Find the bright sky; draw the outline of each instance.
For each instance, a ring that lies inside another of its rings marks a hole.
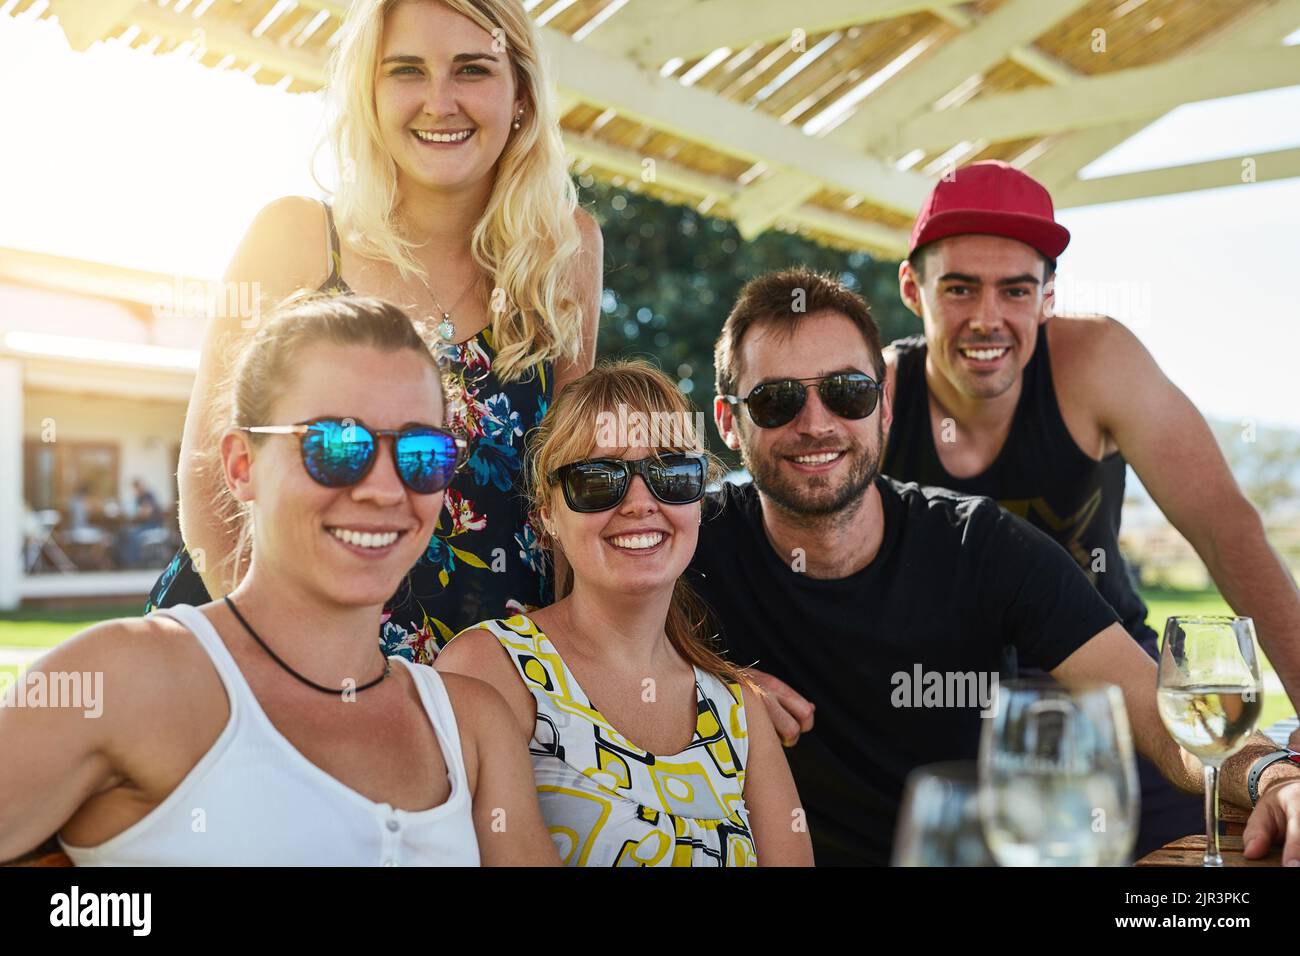
[[[0,151],[0,244],[167,273],[219,277],[255,211],[278,195],[318,193],[307,168],[321,125],[320,97],[259,86],[242,74],[204,69],[178,55],[157,57],[103,43],[75,55],[54,23],[0,19],[0,125],[8,148]],[[1300,179],[1067,211],[1059,215],[1074,237],[1060,264],[1060,286],[1067,299],[1111,313],[1131,324],[1166,371],[1208,416],[1300,426],[1300,401],[1295,400],[1300,314],[1288,277],[1300,252]],[[1300,87],[1182,107],[1091,166],[1089,176],[1300,146]],[[327,156],[321,153],[321,175],[329,176]]]

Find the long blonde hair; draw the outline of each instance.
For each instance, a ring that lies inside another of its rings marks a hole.
[[[535,25],[518,0],[424,0],[444,3],[505,43],[517,85],[527,104],[518,130],[512,129],[499,161],[487,206],[470,239],[474,261],[492,281],[492,343],[495,353],[494,370],[504,383],[520,378],[533,363],[577,358],[581,347],[582,312],[570,270],[582,243],[575,220],[576,192],[569,175],[561,135],[549,104]],[[399,200],[396,164],[383,144],[375,102],[375,76],[386,15],[403,0],[354,0],[343,22],[342,33],[330,61],[327,100],[331,108],[328,137],[341,173],[334,199],[335,215],[349,242],[360,254],[392,263],[404,280],[428,274],[411,251],[419,246],[399,233],[395,219]]]
[[[555,549],[540,517],[541,508],[551,509],[561,491],[551,476],[561,465],[589,457],[596,446],[601,413],[617,415],[621,407],[652,420],[657,416],[695,416],[695,411],[670,378],[649,363],[639,360],[604,360],[591,371],[566,386],[534,433],[529,473],[529,500],[535,528],[544,547]],[[677,578],[664,628],[669,642],[685,661],[727,681],[749,683],[749,678],[715,649],[713,639],[715,632],[709,610],[684,578]],[[706,460],[706,481],[720,480],[724,470],[720,461],[703,447],[704,429],[668,429],[667,443],[658,449],[702,453]],[[555,586],[557,600],[571,590],[571,576]]]

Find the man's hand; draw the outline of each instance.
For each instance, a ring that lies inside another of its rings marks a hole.
[[[815,706],[779,679],[761,671],[751,669],[747,672],[763,692],[762,696],[771,720],[785,747],[793,747],[801,734],[813,728]]]
[[[1263,792],[1243,831],[1243,845],[1245,858],[1252,859],[1264,856],[1275,842],[1284,841],[1282,856],[1283,866],[1300,866],[1300,778],[1289,776],[1275,782]]]
[[[1293,751],[1300,752],[1300,727],[1298,727],[1290,736],[1288,742],[1288,749]]]

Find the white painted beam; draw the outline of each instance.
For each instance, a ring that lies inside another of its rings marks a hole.
[[[114,32],[118,26],[133,21],[131,14],[137,4],[137,0],[98,0],[92,4],[85,0],[50,0],[49,11],[56,16],[72,50],[85,51],[94,43]]]
[[[1058,208],[1093,205],[1238,185],[1300,177],[1300,148],[1288,149],[1085,180],[1080,180],[1060,191],[1055,203]]]
[[[772,176],[743,190],[731,208],[741,235],[747,240],[755,238],[771,225],[777,217],[771,213],[777,209],[788,211],[794,208],[786,201],[792,190],[799,194],[815,195],[821,188],[820,181],[797,168],[788,166],[775,168]]]
[[[797,27],[807,36],[861,24],[894,18],[937,7],[955,6],[965,0],[823,0],[795,5],[788,0],[635,0],[594,31],[584,43],[656,67],[672,57],[691,59],[725,46],[736,50],[755,42],[768,42],[788,38]]]
[[[561,95],[572,95],[655,128],[749,161],[797,168],[821,184],[860,195],[872,203],[909,214],[918,208],[931,187],[928,179],[916,173],[899,171],[887,162],[806,135],[766,115],[699,89],[691,88],[620,58],[575,42],[567,36],[545,28],[540,32]]]
[[[1025,166],[1025,171],[1039,180],[1053,193],[1073,183],[1079,171],[1128,139],[1157,118],[1159,113],[1144,118],[1065,134],[1042,155]],[[1281,40],[1300,26],[1300,0],[1278,0],[1274,4],[1198,44],[1198,50],[1237,51],[1280,44]]]
[[[1011,0],[920,63],[914,63],[869,96],[851,117],[825,137],[826,141],[849,146],[859,152],[873,145],[881,147],[880,152],[889,152],[887,145],[902,119],[924,108],[972,76],[1006,59],[1009,50],[1032,42],[1087,0]],[[764,184],[767,194],[761,213],[751,209],[747,222],[749,229],[760,229],[775,221],[788,211],[797,208],[818,191],[816,187],[790,176],[778,176]],[[920,202],[905,211],[913,215],[919,208]]]
[[[1046,54],[1039,48],[1031,44],[1012,48],[1008,51],[1007,58],[1047,82],[1058,85],[1070,82],[1079,76],[1078,72],[1068,65]],[[934,15],[963,30],[972,28],[979,20],[957,7],[934,6],[930,10]]]
[[[852,116],[830,134],[836,141],[851,144],[863,150],[875,147],[887,152],[903,152],[889,147],[901,122],[919,112],[972,76],[992,68],[1007,57],[1011,49],[1031,43],[1061,20],[1085,4],[1089,0],[1009,0],[967,32],[952,39],[935,53],[912,64],[866,100]]]
[[[938,151],[959,142],[982,138],[996,143],[1104,125],[1166,112],[1182,104],[1294,85],[1300,81],[1300,47],[1277,47],[1242,51],[1216,51],[1183,56],[1148,66],[1137,67],[1079,80],[1064,86],[1036,88],[986,97],[956,108],[920,114],[904,124],[898,137],[904,147]]]
[[[862,248],[874,252],[878,257],[899,261],[906,255],[910,237],[907,231],[895,229],[876,222],[840,214],[818,207],[804,205],[783,215],[782,220],[822,233],[839,236]]]
[[[905,233],[879,224],[808,205],[784,213],[783,219],[792,225],[840,238],[878,256],[897,260],[905,254],[909,236]],[[731,180],[705,175],[666,160],[656,160],[654,168],[655,181],[665,188],[697,201],[709,199],[733,204],[741,188]],[[566,133],[564,139],[566,151],[571,157],[589,161],[630,179],[640,178],[645,170],[642,156],[634,151],[616,147],[584,137]]]
[[[1044,152],[1023,167],[1024,171],[1045,186],[1052,195],[1075,181],[1078,171],[1133,136],[1157,117],[1153,115],[1143,119],[1073,132],[1061,137]]]
[[[211,51],[234,55],[241,60],[260,63],[262,67],[275,73],[288,74],[308,84],[322,86],[327,78],[324,58],[316,53],[291,46],[284,46],[265,39],[253,37],[242,28],[203,17],[196,19],[186,13],[177,14],[174,10],[159,7],[150,2],[142,2],[129,13],[129,21],[136,24],[143,30],[178,40],[190,40],[197,29],[202,29],[203,43]]]
[[[588,161],[632,180],[642,180],[645,175],[653,175],[654,182],[663,187],[698,200],[710,197],[730,202],[740,189],[735,182],[721,177],[711,176],[666,160],[655,158],[647,173],[646,158],[635,151],[617,147],[594,139],[566,132],[563,137],[566,153],[573,158]]]

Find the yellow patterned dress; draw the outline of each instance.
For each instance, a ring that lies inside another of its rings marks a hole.
[[[681,753],[663,757],[646,752],[622,736],[587,697],[546,635],[524,614],[504,620],[487,620],[475,626],[497,636],[536,701],[537,715],[530,751],[542,814],[563,861],[572,866],[755,866],[757,859],[743,795],[748,738],[741,688],[696,668],[697,720],[693,741]]]

